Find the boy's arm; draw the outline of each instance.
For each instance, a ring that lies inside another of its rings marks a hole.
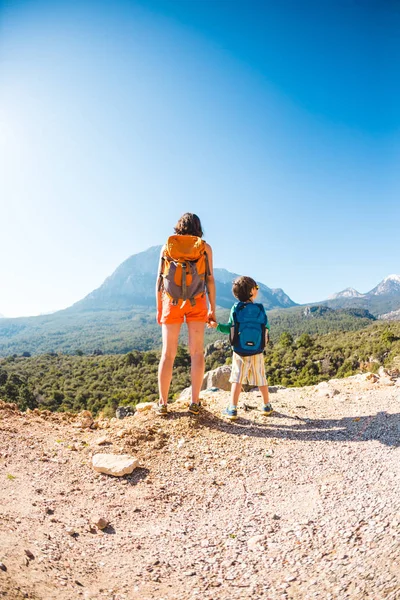
[[[216,328],[219,332],[226,334],[229,334],[234,321],[233,317],[234,307],[234,305],[231,309],[231,310],[228,323],[226,324],[219,323]]]

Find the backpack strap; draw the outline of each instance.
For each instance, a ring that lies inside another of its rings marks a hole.
[[[158,277],[158,282],[157,286],[158,292],[162,291],[163,287],[163,279],[162,275],[164,270],[164,256],[162,256],[161,259],[160,267],[160,271]]]
[[[211,272],[209,264],[208,256],[206,251],[204,251],[205,263],[205,273],[204,284],[205,290],[207,293],[208,295],[208,289],[207,280],[208,278],[211,274]]]
[[[187,271],[187,265],[186,261],[181,263],[182,267],[182,298],[184,303],[187,299],[187,285],[186,281]]]

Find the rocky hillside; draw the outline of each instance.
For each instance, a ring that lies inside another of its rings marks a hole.
[[[397,600],[400,596],[400,499],[399,372],[389,375],[382,370],[380,375],[362,375],[305,388],[270,390],[275,413],[267,419],[258,411],[261,399],[257,391],[242,395],[237,423],[224,422],[220,414],[228,399],[227,392],[204,391],[200,417],[190,417],[183,399],[170,406],[170,415],[162,421],[147,410],[122,420],[93,420],[89,414],[74,415],[43,412],[19,413],[13,405],[0,404],[0,588],[2,597],[12,600],[70,600],[81,599],[130,600],[245,599],[264,600],[320,598],[363,600]],[[125,454],[138,459],[140,466],[121,478],[102,474],[92,468],[92,457],[100,453]]]

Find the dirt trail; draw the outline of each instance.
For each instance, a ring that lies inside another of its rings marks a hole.
[[[326,388],[313,387],[282,390],[270,395],[276,412],[266,419],[257,410],[262,398],[255,392],[243,395],[237,423],[226,423],[219,415],[229,396],[226,392],[204,393],[201,416],[190,416],[183,401],[172,405],[166,420],[146,412],[123,420],[98,421],[93,429],[78,416],[24,414],[0,404],[0,560],[6,570],[0,569],[0,597],[10,599],[67,600],[86,598],[114,600],[259,599],[400,599],[400,381],[378,380],[375,384],[361,377],[330,381]],[[90,462],[94,452],[129,453],[139,457],[141,468],[119,479],[93,472]],[[111,525],[102,532],[89,525],[93,514],[107,517]]]

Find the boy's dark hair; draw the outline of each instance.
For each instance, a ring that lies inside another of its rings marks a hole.
[[[203,236],[203,232],[200,219],[196,214],[190,213],[184,213],[178,221],[174,229],[175,234],[182,235],[192,235],[197,236],[201,238]]]
[[[251,292],[253,288],[257,286],[256,281],[250,277],[244,276],[240,276],[234,280],[232,287],[232,292],[235,297],[240,301],[245,302],[249,301],[251,298]]]

